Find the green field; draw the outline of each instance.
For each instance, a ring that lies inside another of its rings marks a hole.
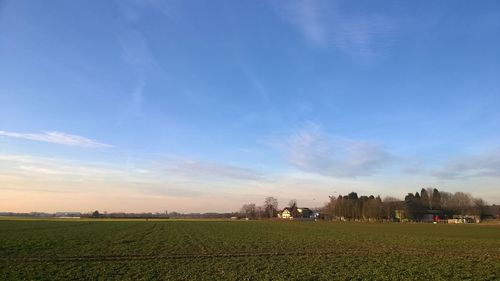
[[[383,224],[353,223],[254,221],[115,221],[0,220],[0,280],[63,280],[80,279],[121,280],[500,280],[500,227],[484,225]]]

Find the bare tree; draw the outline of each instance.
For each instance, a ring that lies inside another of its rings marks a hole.
[[[449,209],[450,204],[452,196],[452,195],[450,192],[440,191],[440,201],[441,209],[445,211],[446,214]]]
[[[338,202],[336,197],[334,196],[329,196],[330,200],[324,207],[322,211],[332,218],[336,216],[336,210],[337,202]]]
[[[266,215],[266,211],[263,206],[257,206],[255,209],[255,218],[257,219],[261,219]]]
[[[382,206],[383,204],[383,209],[384,217],[390,220],[394,219],[396,210],[400,207],[400,202],[401,204],[402,200],[394,197],[387,196],[383,199]]]
[[[268,218],[272,218],[276,216],[278,211],[278,201],[276,198],[272,197],[266,197],[265,199],[264,206],[264,210]]]
[[[475,198],[473,199],[474,203],[474,212],[477,216],[482,217],[487,213],[487,204],[483,199],[479,198]]]
[[[473,205],[472,195],[462,192],[455,192],[452,196],[448,206],[451,211],[456,214],[465,215],[466,215]]]
[[[240,213],[249,219],[255,219],[256,217],[256,206],[254,203],[250,203],[248,204],[244,204],[241,209]]]

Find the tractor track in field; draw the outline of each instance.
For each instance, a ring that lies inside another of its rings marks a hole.
[[[254,252],[242,252],[238,253],[227,253],[205,254],[204,253],[194,254],[158,255],[113,255],[91,256],[77,256],[55,257],[50,258],[44,257],[0,257],[0,261],[15,262],[72,262],[109,261],[121,261],[144,260],[160,260],[183,259],[210,258],[225,258],[248,257],[275,256],[306,256],[323,255],[340,254],[337,252]]]
[[[166,255],[95,255],[77,256],[43,257],[24,256],[14,257],[0,257],[0,262],[88,262],[123,261],[137,261],[160,260],[191,259],[216,258],[263,257],[294,256],[305,256],[340,255],[378,255],[382,253],[368,249],[350,249],[347,251],[344,250],[311,252],[311,251],[258,252],[213,253],[176,254]],[[392,251],[392,254],[431,257],[452,257],[479,261],[489,259],[498,259],[500,262],[500,257],[495,255],[486,255],[481,257],[464,253],[443,253],[423,251],[416,252],[410,251]]]

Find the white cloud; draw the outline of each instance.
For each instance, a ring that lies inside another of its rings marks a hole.
[[[81,136],[69,134],[61,132],[53,131],[41,133],[20,133],[14,132],[0,131],[0,136],[4,136],[14,138],[36,141],[45,142],[70,146],[74,146],[92,148],[108,148],[112,147],[111,145],[99,142],[98,141]]]
[[[340,7],[331,1],[307,1],[290,1],[279,7],[280,12],[284,17],[286,21],[296,28],[307,41],[314,46],[323,48],[333,46],[346,53],[353,55],[364,57],[368,57],[373,55],[378,51],[385,41],[390,38],[394,30],[392,20],[382,15],[373,13],[349,14]]]
[[[471,155],[466,157],[462,157],[450,160],[442,167],[434,171],[432,175],[441,179],[460,179],[480,177],[500,178],[500,150],[496,151],[493,151],[476,155]]]
[[[307,125],[296,131],[289,136],[286,142],[285,150],[287,154],[288,161],[296,167],[304,171],[330,177],[348,177],[367,176],[371,175],[388,163],[391,157],[382,145],[361,141],[347,140],[331,136],[322,131],[321,127],[314,123],[308,123]]]

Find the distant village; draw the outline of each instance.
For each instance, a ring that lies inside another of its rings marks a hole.
[[[0,212],[0,216],[44,217],[65,219],[86,218],[173,219],[220,219],[243,220],[262,220],[266,219],[281,220],[308,220],[374,222],[413,222],[436,223],[476,223],[492,220],[500,220],[500,205],[488,205],[482,198],[475,198],[468,193],[458,192],[452,193],[441,191],[435,188],[424,188],[417,192],[407,194],[403,200],[392,197],[368,196],[364,195],[359,196],[355,191],[343,196],[329,196],[329,202],[322,207],[311,208],[299,206],[296,200],[291,200],[286,207],[279,209],[277,199],[273,197],[266,197],[263,205],[259,206],[253,203],[244,204],[239,211],[226,213],[181,213],[168,211],[153,213],[127,213],[123,212],[113,213],[94,211],[86,213],[76,212],[58,212],[54,213],[36,212],[24,213]]]

